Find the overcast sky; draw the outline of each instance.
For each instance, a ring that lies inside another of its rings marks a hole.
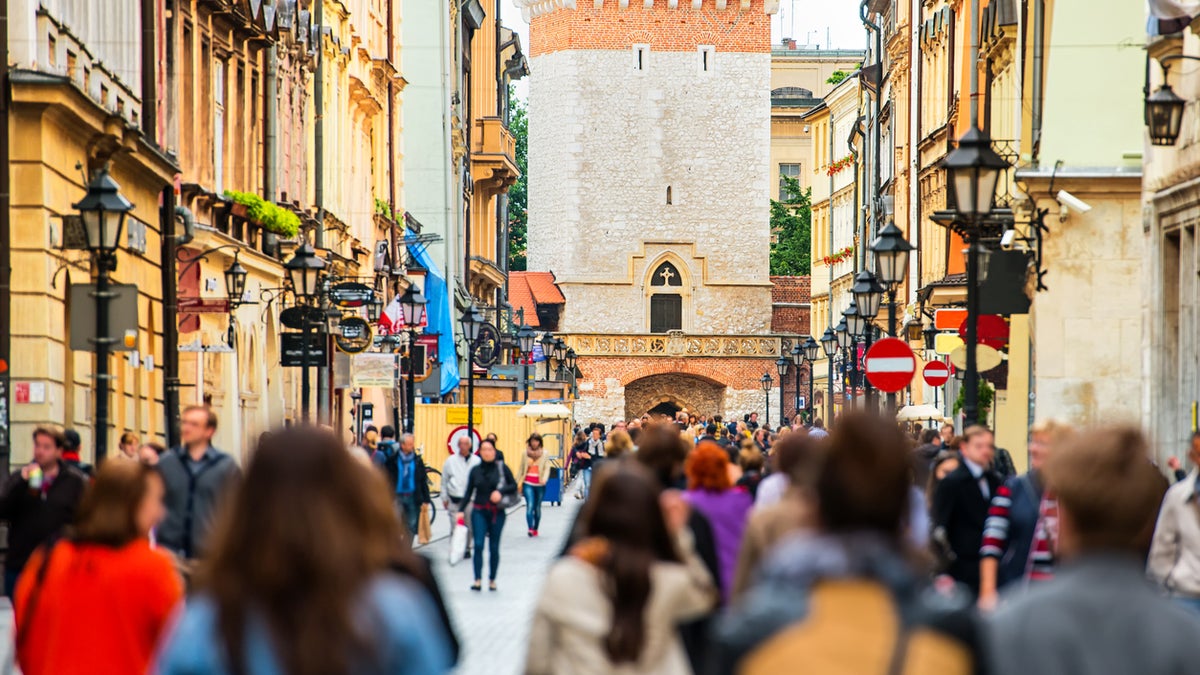
[[[772,38],[774,43],[778,43],[784,36],[794,38],[799,45],[807,44],[825,49],[831,48],[846,48],[861,49],[865,47],[866,34],[858,16],[859,0],[780,0],[780,12],[773,17]],[[521,17],[521,12],[511,0],[501,0],[502,24],[519,32],[525,50],[529,49],[528,26]],[[517,82],[518,96],[526,97],[527,82]]]

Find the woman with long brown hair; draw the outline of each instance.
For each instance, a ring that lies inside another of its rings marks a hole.
[[[551,567],[535,612],[525,668],[526,675],[562,675],[612,673],[687,675],[692,672],[677,630],[678,624],[701,617],[712,611],[718,596],[714,581],[697,555],[688,525],[689,508],[676,491],[661,492],[652,474],[634,462],[612,462],[601,469],[591,498],[585,505],[577,528],[581,539]]]
[[[183,592],[183,584],[168,553],[152,549],[147,536],[165,513],[163,503],[164,483],[155,470],[139,462],[106,461],[83,496],[77,521],[65,539],[35,551],[18,583],[15,596],[16,647],[19,666],[28,675],[95,672],[144,673],[150,665],[158,639]]]
[[[213,537],[211,557],[201,570],[198,596],[192,599],[163,648],[158,671],[165,674],[229,673],[247,675],[282,672],[290,675],[409,674],[430,675],[447,671],[452,661],[451,644],[430,594],[412,579],[389,571],[408,562],[413,554],[403,546],[404,533],[381,475],[353,460],[332,433],[309,427],[292,427],[265,436],[251,460],[244,479]]]
[[[518,475],[522,483],[522,493],[526,503],[526,517],[529,537],[537,537],[541,519],[541,508],[546,485],[550,472],[550,462],[543,446],[543,437],[535,432],[528,437],[526,452],[523,457]]]

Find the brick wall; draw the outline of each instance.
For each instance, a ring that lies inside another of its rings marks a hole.
[[[772,333],[810,335],[810,276],[771,276],[770,280],[773,286],[771,296],[773,308],[772,317]]]
[[[615,0],[607,1],[598,9],[591,0],[580,0],[574,10],[562,9],[531,19],[531,56],[571,49],[629,50],[635,44],[649,44],[651,51],[695,51],[699,45],[713,45],[718,52],[743,52],[770,53],[770,16],[766,13],[763,0],[752,0],[749,10],[743,10],[737,0],[730,0],[724,9],[717,10],[717,0],[704,0],[701,9],[693,9],[691,0],[680,1],[677,8],[670,8],[665,0],[659,0],[648,10],[640,1],[631,2],[623,10]]]

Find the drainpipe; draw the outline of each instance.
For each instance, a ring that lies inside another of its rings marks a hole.
[[[921,0],[911,0],[910,15],[911,42],[910,47],[909,103],[908,160],[909,167],[908,236],[916,248],[915,262],[909,265],[908,279],[907,305],[914,300],[921,281],[922,250],[921,225],[919,218],[920,158],[919,148],[920,142],[920,133],[921,97],[917,95],[917,88],[921,75],[920,31],[923,6]]]
[[[1031,151],[1035,166],[1040,155],[1040,146],[1043,106],[1043,90],[1044,80],[1043,73],[1045,18],[1045,11],[1044,0],[1034,0],[1033,53],[1031,131]]]
[[[178,247],[191,242],[194,237],[196,222],[194,215],[188,208],[176,204],[178,187],[165,188],[162,194],[160,220],[163,225],[161,276],[164,312],[163,323],[163,352],[165,435],[168,447],[175,447],[180,444],[179,424],[181,380],[179,376],[177,267],[175,263]],[[184,235],[174,235],[176,220],[184,225]]]
[[[9,413],[11,409],[9,395],[11,356],[11,331],[6,328],[11,325],[11,291],[10,287],[11,267],[11,220],[9,112],[11,93],[9,78],[9,59],[8,0],[0,0],[0,325],[7,327],[0,331],[0,359],[5,367],[0,370],[0,475],[8,475],[11,452]]]
[[[278,123],[278,53],[276,44],[270,44],[266,47],[267,55],[263,105],[265,128],[263,148],[263,170],[262,181],[264,196],[268,202],[275,203],[278,197],[277,173]],[[278,236],[273,233],[266,233],[264,241],[266,250],[274,255],[278,250]],[[274,6],[274,0],[267,0],[266,6]]]
[[[141,90],[142,106],[141,113],[143,134],[154,146],[162,146],[157,131],[157,60],[155,51],[156,23],[155,18],[156,0],[140,0],[141,30]]]
[[[828,372],[827,387],[828,391],[826,424],[832,424],[835,412],[834,403],[834,362],[833,355],[827,356],[828,364]],[[834,234],[835,230],[833,212],[834,175],[830,173],[828,180],[828,220],[829,240],[828,252],[831,257],[834,252]],[[828,328],[832,329],[834,325],[833,321],[834,309],[833,301],[834,297],[833,290],[834,275],[832,262],[828,267],[828,293],[829,297],[827,317]],[[829,127],[828,134],[829,156],[831,163],[834,159],[835,146],[834,139],[834,119],[833,110],[829,109]]]
[[[324,109],[325,95],[323,77],[324,64],[323,53],[323,0],[315,2],[314,21],[317,36],[316,73],[314,80],[314,107],[315,113],[314,136],[314,199],[317,212],[317,227],[314,239],[314,246],[319,249],[325,248],[324,169]],[[327,364],[317,368],[317,420],[319,424],[329,424],[330,414],[329,368]],[[325,341],[329,340],[328,334],[323,333]]]

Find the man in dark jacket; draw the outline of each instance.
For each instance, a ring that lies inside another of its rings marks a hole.
[[[410,535],[415,538],[418,530],[421,505],[431,503],[426,467],[422,459],[415,451],[415,440],[412,434],[404,433],[398,445],[393,441],[388,443],[390,433],[395,433],[391,427],[384,427],[381,433],[385,440],[381,442],[372,460],[386,471],[390,485],[394,486],[395,502],[407,526]]]
[[[23,467],[8,478],[0,492],[0,517],[9,522],[8,551],[5,563],[5,594],[11,598],[18,577],[34,550],[59,534],[73,519],[86,485],[86,476],[63,461],[62,453],[65,442],[63,430],[54,424],[36,427],[33,433],[33,462]]]
[[[163,453],[157,465],[165,484],[164,502],[167,508],[167,515],[156,531],[157,544],[186,559],[198,558],[204,551],[204,545],[216,511],[233,487],[241,480],[241,470],[232,457],[214,448],[211,441],[217,427],[216,414],[206,406],[190,406],[181,413],[180,425],[182,445]]]
[[[947,548],[952,553],[947,572],[955,579],[968,587],[973,597],[978,594],[980,579],[980,545],[991,499],[1002,482],[1001,478],[989,469],[994,455],[993,433],[985,427],[973,426],[965,430],[961,451],[963,462],[940,483],[934,493],[931,516],[934,541]]]

